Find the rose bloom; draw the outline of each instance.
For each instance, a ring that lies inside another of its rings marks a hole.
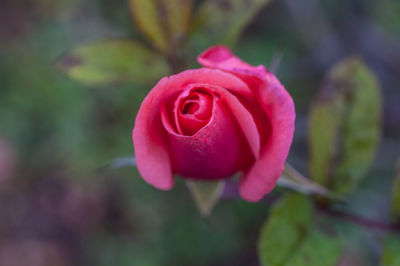
[[[203,52],[197,59],[203,68],[185,71],[160,80],[143,101],[137,115],[133,132],[133,140],[138,170],[144,180],[158,189],[169,190],[174,186],[174,173],[184,178],[209,181],[229,178],[238,171],[242,173],[239,182],[239,191],[242,198],[248,201],[257,201],[272,190],[281,174],[291,145],[294,131],[295,110],[293,100],[277,78],[263,66],[253,66],[242,61],[227,48],[222,46],[214,46]]]

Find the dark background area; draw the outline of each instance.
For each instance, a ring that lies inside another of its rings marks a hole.
[[[89,88],[71,80],[56,67],[56,61],[74,47],[93,40],[125,37],[142,39],[132,24],[126,1],[96,0],[44,0],[28,1],[2,0],[0,6],[0,266],[135,265],[145,266],[170,265],[216,265],[259,265],[256,248],[259,231],[268,215],[269,203],[248,203],[238,199],[225,198],[220,201],[210,218],[201,218],[182,180],[171,192],[161,192],[151,187],[142,180],[134,168],[111,170],[98,169],[118,157],[133,155],[131,136],[135,115],[142,100],[151,86],[129,84]],[[263,64],[268,67],[277,53],[284,52],[277,75],[295,100],[297,114],[295,138],[288,161],[307,175],[307,119],[311,101],[323,83],[324,74],[338,61],[350,55],[356,55],[362,58],[378,76],[384,97],[383,137],[373,168],[357,192],[350,196],[351,203],[347,208],[373,218],[388,217],[388,205],[391,180],[396,159],[400,153],[400,2],[395,0],[306,1],[280,0],[267,4],[245,31],[234,50],[241,58],[253,64]],[[356,255],[359,262],[345,265],[376,265],[380,249],[372,240],[377,235],[349,225],[349,233],[362,248]]]

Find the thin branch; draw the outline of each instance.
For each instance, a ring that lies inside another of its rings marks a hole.
[[[328,205],[315,205],[318,212],[328,215],[338,220],[342,220],[348,222],[367,228],[387,232],[394,232],[400,234],[400,223],[392,223],[385,221],[372,219],[360,216],[355,214],[333,209]],[[235,199],[240,199],[237,183],[230,180],[224,182],[225,184],[221,196],[222,199],[234,200]],[[116,159],[101,169],[108,168],[115,168],[128,167],[135,166],[135,157],[122,157]],[[282,195],[277,193],[273,193],[266,196],[261,201],[270,205],[274,203]]]
[[[317,210],[322,213],[326,214],[334,218],[339,220],[343,220],[369,229],[373,229],[386,232],[393,232],[400,233],[400,228],[399,224],[391,223],[384,221],[372,219],[356,215],[357,214],[350,213],[343,211],[338,210],[334,210],[330,208],[322,207],[317,207]]]
[[[400,233],[400,224],[390,223],[385,221],[372,219],[361,216],[343,211],[335,210],[330,207],[326,205],[322,206],[317,204],[316,208],[318,212],[328,215],[333,218],[351,223],[360,226],[370,229],[378,230],[379,231]],[[222,194],[222,199],[231,200],[235,200],[240,198],[238,191],[237,184],[231,181],[227,181],[225,188]],[[260,201],[266,203],[270,205],[280,198],[281,194],[279,193],[272,193],[274,194],[269,194]]]

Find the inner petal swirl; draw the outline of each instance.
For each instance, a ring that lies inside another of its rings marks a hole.
[[[175,101],[174,112],[176,127],[180,134],[189,136],[193,135],[208,123],[211,117],[214,103],[214,99],[213,94],[206,90],[202,88],[197,88],[190,90],[186,90],[181,93]]]

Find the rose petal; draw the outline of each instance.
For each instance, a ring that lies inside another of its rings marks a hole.
[[[270,192],[274,187],[284,168],[284,164],[288,155],[292,141],[294,132],[295,109],[293,101],[291,97],[277,79],[273,76],[263,79],[247,73],[240,76],[245,80],[252,80],[252,87],[256,90],[263,108],[269,117],[271,128],[270,136],[266,146],[262,148],[260,159],[252,167],[240,180],[240,193],[243,198],[249,201],[258,201],[266,194]],[[259,82],[255,82],[254,79],[259,79]]]
[[[135,125],[132,136],[135,149],[135,154],[138,170],[145,181],[159,189],[168,190],[172,188],[174,184],[172,170],[165,137],[164,130],[161,124],[159,113],[160,113],[159,105],[154,103],[155,101],[162,102],[163,98],[160,94],[162,90],[158,89],[150,92],[143,102],[136,117]],[[163,78],[156,86],[155,88],[164,88],[168,82],[168,78]],[[168,95],[163,96],[167,97]]]
[[[232,54],[228,48],[221,46],[214,46],[207,50],[198,57],[199,63],[206,67],[220,69],[236,75],[246,82],[256,97],[269,119],[271,132],[268,140],[265,145],[261,150],[261,156],[240,180],[240,193],[243,198],[249,201],[258,201],[266,194],[270,192],[274,187],[283,170],[284,164],[288,154],[294,133],[294,125],[295,113],[294,104],[292,98],[274,75],[266,71],[265,67],[261,66],[255,67],[244,62]]]
[[[170,157],[168,151],[168,142],[164,128],[161,121],[161,106],[173,96],[178,94],[188,85],[194,83],[209,83],[228,88],[231,91],[243,95],[251,95],[252,93],[248,87],[242,80],[231,74],[222,71],[202,68],[204,69],[188,70],[161,80],[150,92],[143,101],[136,118],[132,136],[135,149],[135,153],[138,170],[145,181],[160,189],[171,189],[174,183]]]

